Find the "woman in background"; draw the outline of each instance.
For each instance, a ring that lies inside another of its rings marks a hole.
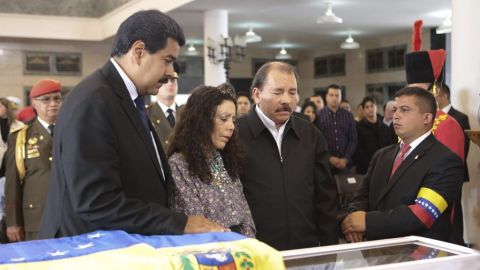
[[[6,243],[7,239],[5,230],[6,228],[5,224],[4,201],[5,172],[5,162],[4,157],[7,150],[7,141],[9,133],[22,127],[24,124],[16,120],[15,119],[15,115],[12,106],[11,102],[7,99],[2,97],[0,100],[0,243]]]
[[[301,113],[307,115],[311,123],[313,123],[316,119],[316,111],[317,111],[315,103],[314,103],[310,101],[305,101],[301,109]]]
[[[0,178],[5,175],[4,160],[4,156],[6,152],[7,146],[7,141],[9,133],[22,127],[23,127],[23,123],[19,121],[15,120],[15,115],[12,106],[11,102],[6,98],[1,97],[0,100],[0,163],[1,167],[0,174]]]
[[[243,152],[239,144],[235,130],[236,109],[235,96],[233,92],[215,87],[199,86],[193,91],[181,113],[180,121],[175,127],[170,139],[171,143],[167,151],[173,179],[172,194],[170,201],[171,207],[174,211],[183,212],[188,215],[203,215],[207,218],[234,231],[250,237],[255,237],[255,228],[249,207],[245,199],[242,186],[238,176]]]

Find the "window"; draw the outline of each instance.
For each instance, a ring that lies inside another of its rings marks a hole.
[[[367,51],[367,70],[370,71],[380,71],[384,69],[383,56],[383,51],[379,50],[373,50],[371,51]]]
[[[396,68],[403,68],[404,66],[404,58],[406,49],[403,45],[399,47],[393,47],[389,49],[388,50],[388,67],[389,69]]]
[[[386,71],[403,69],[404,65],[404,58],[406,51],[406,45],[400,45],[396,46],[382,48],[370,49],[366,51],[366,64],[368,72],[381,72]]]
[[[63,75],[80,76],[82,73],[82,58],[81,53],[47,52],[28,52],[24,52],[23,66],[24,74],[29,75]]]
[[[393,100],[393,98],[396,92],[405,86],[407,84],[404,82],[388,82],[390,83],[372,84],[367,84],[366,87],[366,96],[372,96],[376,99],[378,108],[382,107],[388,100]]]
[[[336,76],[345,76],[345,54],[338,54],[336,55],[332,55],[314,58],[314,74],[315,78],[329,77]]]

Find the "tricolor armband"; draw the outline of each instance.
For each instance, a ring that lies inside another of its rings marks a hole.
[[[410,205],[409,207],[417,218],[429,229],[434,223],[447,208],[448,204],[444,198],[440,194],[433,190],[428,188],[422,187],[419,192],[415,201],[415,205]]]

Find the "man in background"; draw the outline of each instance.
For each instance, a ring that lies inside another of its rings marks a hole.
[[[468,153],[470,144],[470,140],[464,130],[470,130],[469,120],[467,115],[456,109],[451,105],[450,99],[451,95],[450,89],[447,84],[437,85],[437,89],[439,89],[436,99],[440,110],[449,115],[453,117],[460,125],[463,131],[464,135],[464,156],[465,156],[464,160],[467,160]],[[465,166],[466,170],[465,178],[468,182],[469,177],[467,164],[465,161]]]
[[[361,174],[366,174],[371,159],[376,151],[387,145],[386,138],[386,133],[387,129],[377,112],[376,100],[372,97],[368,96],[363,99],[361,103],[365,117],[356,124],[357,130],[357,138],[358,138],[355,156],[356,173]]]
[[[158,92],[156,96],[157,100],[156,102],[152,104],[146,109],[151,122],[155,129],[155,131],[161,141],[163,149],[166,149],[169,143],[168,138],[172,131],[179,115],[179,111],[180,107],[175,103],[175,98],[178,92],[178,80],[179,76],[178,73],[179,69],[177,64],[174,64],[174,73],[166,75],[169,80],[164,83],[156,85]]]
[[[237,118],[247,115],[250,110],[252,105],[249,94],[245,92],[241,91],[237,92],[237,97],[236,101],[237,105]]]
[[[351,112],[351,107],[349,101],[347,99],[343,99],[340,104],[340,107],[348,111],[349,112]]]
[[[315,123],[320,130],[324,135],[328,143],[328,147],[330,155],[329,161],[331,166],[332,174],[347,174],[349,173],[357,143],[357,135],[355,122],[351,113],[340,107],[340,105],[342,98],[342,92],[340,86],[333,84],[327,87],[326,98],[327,106],[318,113]]]
[[[396,134],[393,125],[393,116],[394,112],[393,110],[395,102],[393,100],[389,100],[384,106],[383,110],[384,110],[383,124],[386,126],[386,141],[387,145],[394,144],[398,142],[398,138]]]

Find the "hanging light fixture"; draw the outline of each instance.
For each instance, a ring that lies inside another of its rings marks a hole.
[[[348,37],[342,44],[341,42],[340,48],[345,49],[358,49],[360,46],[358,42],[354,41],[354,40],[351,34],[350,33]]]
[[[327,3],[327,9],[324,15],[320,17],[317,19],[317,23],[321,24],[326,23],[324,24],[329,24],[342,23],[343,21],[343,19],[335,15],[332,9],[332,5],[331,3]]]
[[[436,34],[443,34],[450,33],[452,29],[452,22],[451,15],[449,15],[436,30]]]
[[[195,53],[196,51],[196,49],[193,44],[190,44],[190,45],[187,50],[189,53]]]
[[[248,43],[253,43],[260,42],[262,41],[262,37],[258,35],[253,31],[252,27],[249,27],[249,29],[246,33],[244,37],[245,42]]]
[[[290,59],[291,57],[290,53],[289,55],[288,53],[284,47],[282,47],[282,48],[279,52],[275,57],[275,59],[282,60],[286,59]]]

